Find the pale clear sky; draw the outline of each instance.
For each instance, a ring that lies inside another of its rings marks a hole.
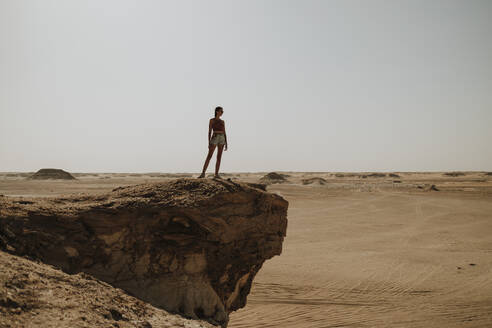
[[[62,168],[72,172],[199,172],[206,154],[208,121],[217,105],[223,106],[230,148],[223,156],[222,171],[345,171],[492,170],[492,1],[459,0],[316,1],[298,0],[189,1],[133,0],[0,0],[0,171],[34,171],[44,167]]]

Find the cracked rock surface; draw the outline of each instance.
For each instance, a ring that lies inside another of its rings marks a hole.
[[[265,260],[280,254],[287,226],[287,212],[288,202],[281,197],[261,190],[258,186],[221,180],[195,179],[180,179],[165,183],[158,183],[116,188],[109,194],[73,196],[54,198],[22,198],[0,197],[0,248],[14,254],[28,256],[56,266],[68,273],[86,272],[153,305],[189,318],[206,320],[213,324],[226,326],[230,312],[245,306],[253,279]]]

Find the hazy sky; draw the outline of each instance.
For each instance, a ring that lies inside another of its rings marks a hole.
[[[230,149],[224,153],[222,171],[343,171],[492,170],[492,0],[325,1],[249,0],[238,1],[60,0],[0,0],[0,171],[34,171],[44,167],[62,168],[72,172],[186,172],[200,172],[206,154],[208,121],[217,105],[222,105]]]

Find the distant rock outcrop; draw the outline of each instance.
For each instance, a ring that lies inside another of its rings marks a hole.
[[[229,313],[245,306],[253,279],[265,260],[281,253],[283,239],[286,233],[288,202],[281,197],[246,184],[222,180],[196,179],[181,179],[168,182],[116,188],[109,194],[45,199],[16,199],[9,197],[0,197],[0,248],[15,254],[28,256],[56,266],[69,273],[86,272],[155,306],[196,319],[204,319],[214,324],[227,325]]]
[[[45,168],[39,170],[28,178],[31,179],[36,180],[57,179],[72,180],[77,179],[69,173],[61,169]]]
[[[287,181],[286,177],[288,176],[274,172],[270,172],[261,178],[260,181],[261,182],[265,184],[269,184],[282,183]]]
[[[303,179],[302,182],[303,185],[316,184],[320,185],[324,185],[328,182],[323,178],[319,177],[312,177],[314,178]]]
[[[381,178],[386,177],[386,174],[385,173],[381,173],[375,172],[377,173],[371,173],[363,175],[362,174],[362,178]]]
[[[125,293],[121,290],[84,273],[69,275],[48,265],[32,261],[0,251],[0,327],[40,327],[63,328],[86,327],[136,327],[140,328],[165,327],[209,328],[217,327],[203,321],[190,320],[154,307]]]
[[[443,175],[451,177],[454,177],[465,176],[465,173],[461,172],[445,172],[447,173],[443,173]]]
[[[349,177],[349,178],[360,177],[360,174],[356,173],[335,173],[334,176],[338,178],[342,178]]]

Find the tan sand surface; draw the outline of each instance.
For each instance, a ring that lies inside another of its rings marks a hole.
[[[229,327],[433,327],[492,327],[492,176],[479,172],[467,172],[462,176],[446,176],[441,173],[397,173],[399,177],[364,177],[360,174],[320,173],[298,173],[282,172],[288,175],[286,182],[269,185],[268,190],[282,195],[290,202],[288,214],[289,224],[282,255],[266,262],[256,278],[246,307],[232,314]],[[167,177],[133,176],[102,174],[98,176],[83,176],[74,181],[28,181],[20,177],[0,176],[0,195],[49,195],[78,192],[95,192],[107,190],[117,186],[171,178]],[[257,174],[232,174],[227,177],[256,182],[268,172]],[[325,185],[303,185],[301,180],[320,176],[328,181]],[[440,191],[428,191],[428,185],[434,185]]]

